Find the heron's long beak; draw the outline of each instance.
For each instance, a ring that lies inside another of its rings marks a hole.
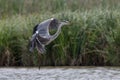
[[[66,25],[69,25],[71,23],[68,21],[66,21]]]
[[[69,25],[70,24],[69,21],[65,21],[61,23],[63,23],[63,25]]]

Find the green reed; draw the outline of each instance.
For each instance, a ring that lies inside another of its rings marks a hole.
[[[120,6],[116,3],[119,3],[119,0],[99,0],[101,1],[95,0],[91,1],[87,0],[83,1],[84,0],[76,0],[78,1],[70,0],[59,0],[61,1],[55,0],[49,0],[46,4],[45,0],[28,0],[30,1],[24,0],[17,1],[15,0],[0,0],[0,14],[3,16],[0,16],[0,66],[28,66],[49,65],[54,65],[52,66],[61,65],[114,65],[120,65],[120,58],[119,60],[120,54],[120,12],[119,8]],[[67,20],[71,23],[69,25],[62,27],[62,31],[58,38],[51,43],[47,46],[46,47],[47,52],[43,55],[39,55],[39,54],[36,49],[33,54],[28,51],[28,44],[30,39],[32,35],[32,30],[35,25],[51,17],[58,18],[56,19],[63,20]]]

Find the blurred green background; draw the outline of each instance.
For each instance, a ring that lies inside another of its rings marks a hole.
[[[120,66],[120,4],[120,0],[0,0],[0,66],[39,66],[37,65],[48,66]],[[47,46],[46,47],[47,53],[43,55],[39,55],[37,51],[35,49],[34,53],[30,53],[28,50],[28,44],[32,34],[32,30],[35,25],[51,17],[58,18],[56,19],[62,20],[66,20],[70,21],[70,25],[67,26],[62,28],[62,31],[58,38]]]

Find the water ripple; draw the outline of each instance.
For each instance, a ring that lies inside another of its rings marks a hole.
[[[116,67],[118,68],[112,67],[44,67],[39,70],[38,68],[0,68],[0,80],[120,80],[120,68]]]

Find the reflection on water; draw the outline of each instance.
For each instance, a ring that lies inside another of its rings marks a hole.
[[[120,68],[116,67],[118,68],[106,67],[44,67],[39,70],[38,68],[0,68],[0,80],[120,80]]]

